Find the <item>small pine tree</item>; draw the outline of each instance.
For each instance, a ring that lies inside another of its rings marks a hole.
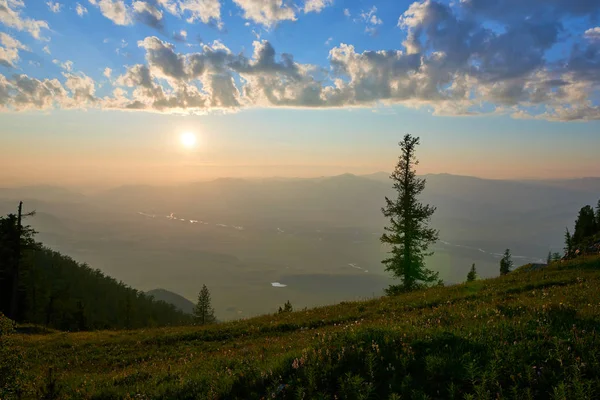
[[[552,255],[551,251],[549,251],[547,257],[547,265],[550,265],[552,261]]]
[[[410,291],[421,287],[439,282],[439,274],[426,268],[425,263],[425,257],[432,254],[427,248],[438,240],[438,231],[429,227],[429,221],[436,208],[420,202],[420,196],[425,188],[426,180],[417,177],[415,168],[418,163],[416,156],[416,149],[420,142],[419,138],[407,134],[399,144],[401,152],[396,168],[390,177],[393,182],[393,187],[397,194],[396,200],[385,197],[386,205],[382,210],[384,216],[390,219],[390,226],[385,227],[385,232],[381,238],[381,242],[390,246],[389,257],[381,262],[385,265],[385,269],[401,280],[401,286],[393,285],[386,290],[387,294]]]
[[[573,252],[574,254],[573,243],[573,239],[568,228],[566,228],[565,237],[565,248],[564,246],[565,257],[568,259],[574,256]]]
[[[477,279],[477,275],[476,271],[475,264],[473,263],[470,271],[467,276],[467,282],[472,282],[476,280]]]
[[[513,264],[511,257],[510,249],[506,249],[502,258],[500,262],[500,273],[501,275],[505,275],[509,273],[511,271]]]
[[[288,313],[293,311],[293,308],[291,303],[288,299],[284,305],[282,309],[282,307],[279,307],[278,313]]]
[[[214,310],[211,305],[211,298],[210,293],[205,284],[202,288],[198,296],[198,301],[194,309],[194,318],[198,324],[203,325],[213,323],[217,320],[214,315]]]
[[[556,252],[552,253],[552,262],[557,262],[561,260],[562,258],[561,254],[559,252]]]

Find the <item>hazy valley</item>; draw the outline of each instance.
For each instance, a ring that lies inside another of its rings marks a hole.
[[[365,176],[344,175],[314,179],[268,179],[256,180],[224,179],[170,187],[128,186],[83,195],[74,190],[46,186],[0,189],[0,213],[14,212],[17,200],[24,200],[27,210],[36,209],[38,215],[27,220],[39,233],[38,238],[51,248],[62,252],[140,290],[167,289],[194,301],[200,286],[205,283],[211,290],[217,316],[223,320],[240,318],[274,311],[288,299],[297,308],[381,295],[391,281],[380,262],[386,253],[379,240],[385,221],[380,211],[385,196],[393,196],[386,173]],[[441,174],[429,176],[423,200],[438,207],[431,224],[440,231],[440,239],[428,264],[448,283],[462,282],[473,262],[482,277],[496,276],[501,252],[510,247],[517,265],[543,259],[549,250],[561,250],[564,227],[573,225],[573,217],[582,204],[592,203],[600,190],[600,178],[556,181],[499,181]]]

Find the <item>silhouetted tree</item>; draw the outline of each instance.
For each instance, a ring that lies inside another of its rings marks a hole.
[[[438,240],[438,231],[428,227],[429,220],[435,211],[434,207],[422,204],[417,197],[423,192],[426,183],[425,179],[417,178],[415,168],[418,163],[415,152],[417,147],[420,143],[420,139],[407,134],[399,144],[401,152],[396,168],[390,177],[393,181],[393,188],[397,191],[398,195],[395,201],[385,197],[386,205],[382,210],[384,216],[390,218],[390,226],[385,227],[385,232],[381,238],[381,242],[391,245],[390,257],[382,261],[385,266],[386,271],[391,271],[395,277],[402,281],[401,286],[393,285],[386,290],[387,294],[392,294],[403,291],[409,291],[439,281],[439,274],[427,269],[424,261],[425,257],[433,253],[428,252],[428,247]]]
[[[473,262],[471,269],[468,274],[467,277],[467,282],[472,282],[476,280],[477,279],[477,275],[475,265]]]
[[[566,258],[570,258],[574,256],[573,239],[568,228],[566,228],[565,235],[565,245],[564,249],[565,255]]]
[[[559,252],[556,252],[552,253],[552,262],[557,262],[561,260],[562,258],[561,254]]]
[[[282,309],[282,307],[279,307],[278,313],[286,313],[294,311],[291,303],[288,299],[284,305]]]
[[[549,251],[547,257],[547,265],[550,265],[552,261],[552,255],[551,251]]]
[[[506,249],[502,258],[500,261],[500,275],[504,275],[508,274],[511,270],[513,266],[513,263],[511,257],[510,249]]]
[[[18,305],[23,302],[23,290],[24,284],[23,279],[27,272],[27,265],[24,264],[24,256],[25,252],[37,246],[34,239],[35,231],[29,226],[22,226],[22,218],[27,216],[34,215],[35,211],[24,215],[22,213],[22,202],[19,202],[18,214],[9,214],[5,217],[0,217],[0,312],[4,313],[14,320],[21,320],[23,316],[23,308]]]
[[[575,228],[573,236],[573,241],[576,246],[580,246],[585,245],[585,240],[590,237],[597,233],[596,216],[592,207],[588,205],[581,208],[577,219],[575,223]]]
[[[210,293],[206,285],[203,285],[202,289],[199,294],[197,303],[194,310],[194,315],[195,319],[198,324],[203,325],[213,323],[217,320],[214,315],[214,311],[211,305],[211,298]]]

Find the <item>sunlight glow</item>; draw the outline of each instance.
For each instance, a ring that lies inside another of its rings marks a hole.
[[[192,148],[196,146],[197,140],[196,136],[194,133],[190,132],[184,132],[186,133],[182,133],[180,137],[180,141],[183,146],[187,148]]]

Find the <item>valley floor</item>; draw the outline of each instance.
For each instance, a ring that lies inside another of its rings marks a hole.
[[[180,327],[126,331],[106,331],[82,333],[15,334],[10,337],[18,363],[15,384],[23,398],[142,399],[258,399],[263,398],[296,399],[444,399],[448,398],[571,399],[600,399],[600,257],[552,266],[537,272],[516,271],[504,277],[361,302],[354,302],[203,327]]]

